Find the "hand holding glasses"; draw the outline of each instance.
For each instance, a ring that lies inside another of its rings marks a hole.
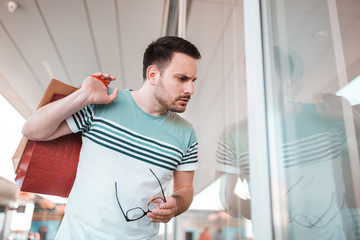
[[[166,202],[166,198],[160,181],[153,171],[149,169],[153,175],[154,175],[158,182],[160,186],[162,193],[163,197],[157,197],[150,201],[147,206],[147,210],[142,209],[141,207],[137,207],[130,209],[125,213],[122,207],[121,206],[118,196],[117,189],[117,182],[115,182],[115,192],[117,201],[121,211],[123,214],[127,222],[135,221],[140,219],[156,208],[162,203]]]

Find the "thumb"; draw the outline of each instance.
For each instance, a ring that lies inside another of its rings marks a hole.
[[[108,102],[109,100],[108,104],[109,103],[115,100],[118,96],[118,94],[119,88],[115,88],[111,94],[109,95]]]

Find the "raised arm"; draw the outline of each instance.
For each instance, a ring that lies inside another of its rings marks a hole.
[[[35,111],[26,122],[23,128],[23,135],[31,140],[44,141],[51,140],[64,135],[71,133],[70,129],[65,121],[65,119],[90,104],[108,104],[117,98],[118,91],[117,87],[109,96],[107,93],[107,87],[100,81],[95,78],[89,76],[84,81],[79,89],[70,95],[59,100],[48,104]],[[116,78],[108,74],[94,73],[94,75],[103,79],[108,83],[112,81]]]
[[[193,186],[194,171],[174,171],[174,181],[173,194],[169,197],[166,198],[166,203],[162,203],[159,209],[155,209],[152,213],[148,213],[148,216],[152,222],[161,222],[166,223],[170,221],[174,217],[179,215],[187,210],[190,206],[192,202],[194,193]]]

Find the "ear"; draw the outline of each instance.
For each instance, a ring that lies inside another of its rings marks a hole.
[[[153,86],[156,85],[157,81],[159,78],[160,77],[160,73],[157,67],[153,65],[150,65],[147,69],[147,80],[149,83],[149,84]]]

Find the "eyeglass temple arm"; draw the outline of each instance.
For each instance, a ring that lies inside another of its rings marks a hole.
[[[122,208],[118,198],[117,187],[117,182],[115,182],[115,189],[116,197],[117,201],[122,213],[123,213],[124,216],[126,220],[128,220],[127,216],[125,214]]]
[[[163,188],[162,187],[160,180],[158,178],[152,170],[150,167],[149,169],[155,177],[157,180],[159,184],[164,198],[164,202],[166,202],[166,199]]]

